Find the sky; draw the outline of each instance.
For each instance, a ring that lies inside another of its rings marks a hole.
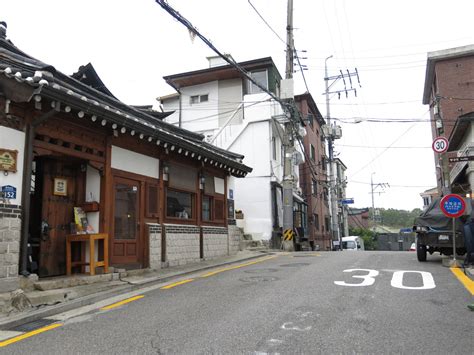
[[[391,208],[409,210],[423,207],[420,193],[436,185],[436,181],[428,107],[422,104],[427,52],[474,44],[472,25],[474,0],[309,0],[294,0],[294,39],[300,62],[308,70],[294,74],[296,94],[311,92],[323,117],[327,116],[324,92],[324,69],[326,61],[329,76],[355,71],[359,73],[360,85],[353,79],[354,91],[330,97],[330,117],[342,130],[342,138],[335,141],[335,154],[347,167],[347,198],[355,198],[352,207],[372,207],[372,185],[374,208]],[[186,28],[174,19],[153,0],[41,0],[2,0],[1,20],[8,22],[7,37],[23,51],[67,74],[73,74],[80,66],[91,62],[108,89],[126,104],[156,104],[156,97],[173,93],[173,89],[164,82],[163,76],[209,67],[206,57],[216,55],[198,38],[192,38]],[[169,4],[191,22],[220,52],[230,53],[237,62],[271,56],[283,77],[285,76],[287,0],[168,0]],[[341,80],[332,85],[333,90],[341,90],[345,87]]]

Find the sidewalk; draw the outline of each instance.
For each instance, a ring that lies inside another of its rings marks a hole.
[[[23,290],[14,291],[12,305],[5,305],[6,298],[12,295],[0,295],[0,306],[3,301],[0,316],[0,330],[4,330],[73,309],[91,304],[108,298],[156,284],[168,281],[178,277],[221,266],[232,264],[262,257],[279,250],[264,249],[266,250],[249,250],[239,251],[236,255],[217,258],[210,260],[205,260],[195,263],[152,271],[148,269],[136,270],[116,270],[112,273],[92,276],[80,275],[69,277],[58,277],[42,280],[31,280],[25,283]]]

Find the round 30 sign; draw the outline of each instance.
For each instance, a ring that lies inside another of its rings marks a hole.
[[[444,137],[438,137],[433,141],[432,146],[432,148],[435,153],[443,153],[447,151],[449,146],[449,141]]]
[[[466,205],[463,199],[459,195],[455,194],[448,194],[441,199],[440,203],[440,207],[444,215],[448,217],[455,218],[460,217],[464,212],[466,208]]]

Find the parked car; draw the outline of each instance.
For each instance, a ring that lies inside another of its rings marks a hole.
[[[453,223],[452,218],[445,216],[441,210],[440,205],[441,198],[435,198],[422,214],[415,219],[413,230],[416,234],[416,245],[417,259],[421,262],[426,261],[428,252],[431,254],[438,252],[442,255],[452,255],[453,251]],[[470,219],[474,205],[474,200],[466,200],[466,209],[464,215],[456,219],[456,255],[464,255],[466,251],[464,240],[464,224]]]
[[[347,237],[342,237],[342,249],[345,250],[357,251],[361,251],[365,250],[364,246],[364,242],[362,238],[358,236],[349,236]]]

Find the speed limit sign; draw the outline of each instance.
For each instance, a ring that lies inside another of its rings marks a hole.
[[[439,153],[443,153],[447,151],[449,146],[449,144],[448,140],[444,137],[438,137],[433,141],[432,146],[432,148],[434,152]]]

